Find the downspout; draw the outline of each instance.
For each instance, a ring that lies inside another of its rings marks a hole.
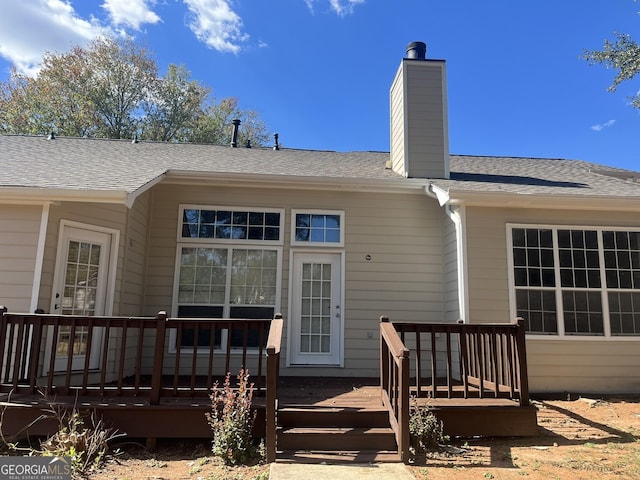
[[[457,279],[459,318],[466,323],[468,322],[467,315],[468,296],[467,279],[466,231],[465,226],[465,209],[464,205],[452,205],[448,203],[448,199],[434,192],[433,187],[431,183],[425,187],[425,192],[428,196],[437,200],[440,205],[444,207],[445,212],[454,225],[456,241]]]
[[[35,262],[30,307],[30,314],[40,307],[38,306],[44,259],[44,254],[46,242],[47,229],[49,221],[50,203],[46,203],[42,205],[42,211],[40,221],[39,234]]]

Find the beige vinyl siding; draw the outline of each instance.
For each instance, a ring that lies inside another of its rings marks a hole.
[[[393,170],[410,177],[421,178],[448,178],[448,131],[445,63],[441,61],[426,60],[420,61],[404,59],[392,84],[390,96],[391,122],[391,158]]]
[[[405,132],[404,77],[404,70],[401,65],[392,84],[390,92],[390,158],[393,171],[406,176],[408,175],[407,166],[405,163],[405,138],[406,134]]]
[[[603,212],[467,207],[466,211],[467,217],[466,222],[468,243],[469,318],[471,322],[506,322],[510,319],[507,249],[507,223],[544,225],[638,227],[640,223],[637,213],[613,212]],[[604,393],[622,393],[637,392],[640,379],[637,373],[640,366],[640,338],[590,338],[585,340],[578,337],[545,339],[539,337],[527,336],[527,350],[530,388],[533,392],[572,391]]]
[[[31,308],[32,290],[36,265],[36,258],[41,218],[43,206],[9,205],[0,205],[0,261],[3,266],[0,276],[0,305],[6,306],[11,312],[29,312]]]
[[[576,339],[562,340],[551,340],[537,339],[527,341],[527,351],[530,389],[536,392],[571,392],[605,394],[613,394],[617,393],[636,394],[640,391],[640,341],[618,340],[597,340],[581,341]]]
[[[154,188],[149,241],[148,277],[144,315],[153,315],[162,308],[171,311],[178,226],[179,204],[188,204],[235,207],[284,208],[284,231],[281,310],[287,321],[291,223],[291,209],[340,210],[345,211],[345,297],[343,306],[345,358],[343,369],[327,368],[286,368],[286,374],[322,375],[327,374],[373,376],[378,375],[379,355],[379,316],[386,315],[397,321],[443,321],[442,210],[423,194],[383,194],[339,192],[256,189],[159,185]],[[326,251],[341,251],[329,247]]]
[[[507,270],[507,255],[505,217],[508,212],[498,209],[487,209],[472,207],[467,207],[466,212],[467,256],[469,299],[469,316],[468,321],[472,323],[499,322],[510,322],[509,316]]]
[[[459,292],[458,283],[459,279],[458,268],[458,250],[457,252],[458,241],[456,229],[454,222],[448,217],[443,215],[444,229],[444,271],[445,293],[445,320],[448,322],[454,322],[461,318],[459,303],[459,296],[464,292]]]
[[[151,193],[147,192],[138,198],[128,213],[128,219],[126,231],[126,235],[123,239],[122,244],[124,248],[123,276],[122,280],[123,284],[122,294],[120,298],[121,303],[118,309],[120,315],[129,316],[138,316],[143,314],[143,304],[145,284],[146,253],[149,230],[148,226],[151,197]]]

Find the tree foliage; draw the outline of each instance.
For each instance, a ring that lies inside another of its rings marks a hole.
[[[190,72],[182,65],[169,65],[165,77],[159,77],[157,64],[148,50],[129,40],[117,41],[108,37],[93,41],[88,47],[76,47],[62,54],[48,52],[44,55],[40,72],[33,78],[12,69],[9,80],[0,83],[0,132],[43,135],[52,132],[65,136],[112,138],[138,138],[148,140],[229,144],[231,135],[231,119],[238,118],[242,121],[238,138],[244,145],[249,139],[253,145],[265,145],[270,135],[264,122],[255,111],[239,109],[237,98],[226,98],[216,102],[210,88],[191,78]]]
[[[605,40],[602,50],[585,50],[582,57],[591,65],[599,64],[616,71],[616,75],[612,83],[609,87],[609,91],[615,91],[621,83],[634,78],[640,71],[640,45],[632,39],[630,35],[626,34],[616,33],[614,41],[609,40]],[[640,108],[640,92],[630,98],[631,104],[636,108]]]

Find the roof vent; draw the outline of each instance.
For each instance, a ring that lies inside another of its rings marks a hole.
[[[248,148],[252,148],[251,141],[250,139],[247,139],[245,147]]]
[[[427,47],[424,42],[416,41],[417,42],[412,42],[408,44],[406,50],[407,58],[411,59],[424,60],[426,59],[426,51]]]
[[[55,138],[55,134],[54,132],[50,132],[47,138],[49,140],[55,140],[56,136]]]
[[[278,141],[279,137],[279,135],[280,134],[276,133],[274,135],[274,143],[273,150],[278,150],[280,149]]]
[[[137,144],[138,142],[138,138],[137,134],[134,134],[134,135],[131,142],[133,144]]]
[[[231,147],[236,148],[237,146],[238,129],[241,122],[241,120],[239,119],[233,119],[232,122],[233,126],[232,133]]]

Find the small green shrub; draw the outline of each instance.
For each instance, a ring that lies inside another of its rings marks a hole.
[[[260,448],[253,443],[252,432],[255,414],[251,409],[254,384],[249,382],[249,374],[247,370],[241,369],[237,377],[238,383],[237,390],[231,387],[230,373],[227,373],[222,388],[216,381],[211,396],[212,408],[210,413],[206,413],[207,419],[213,434],[212,453],[228,465],[246,464],[252,461],[260,460],[262,452]]]
[[[418,405],[417,401],[414,397],[410,410],[409,426],[410,442],[411,446],[417,451],[436,451],[440,445],[449,443],[449,437],[444,434],[443,424],[429,409],[427,405]]]

